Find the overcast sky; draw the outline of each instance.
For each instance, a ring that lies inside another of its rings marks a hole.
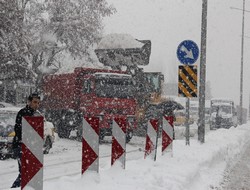
[[[145,40],[151,40],[152,44],[152,49],[150,62],[146,71],[161,71],[164,73],[166,82],[177,82],[178,78],[178,65],[180,65],[176,55],[176,51],[179,44],[184,40],[193,40],[200,48],[201,28],[201,24],[202,0],[106,0],[117,8],[117,13],[104,20],[105,24],[105,33],[126,33],[130,34],[135,38]],[[213,97],[225,97],[234,99],[237,105],[239,104],[240,88],[241,41],[242,23],[242,11],[229,8],[231,7],[242,8],[243,0],[208,0],[208,14],[207,37],[207,54],[206,75],[207,81],[211,81],[212,93]],[[245,38],[244,53],[244,94],[243,101],[244,107],[248,107],[249,100],[250,78],[250,53],[248,50],[250,46],[250,38]],[[245,12],[245,35],[250,37],[250,13]],[[250,11],[250,0],[246,0],[246,9]],[[200,60],[195,63],[199,66]]]

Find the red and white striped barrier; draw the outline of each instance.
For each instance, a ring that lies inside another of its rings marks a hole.
[[[162,154],[163,154],[168,151],[172,151],[173,139],[174,128],[173,121],[173,116],[163,116],[163,120],[162,137]]]
[[[154,159],[156,159],[157,147],[158,130],[159,126],[159,121],[156,119],[151,119],[148,121],[147,132],[146,138],[145,153],[144,158],[145,158],[151,155]]]
[[[44,140],[43,142],[44,134],[44,118],[41,116],[34,117],[28,116],[22,118],[22,147],[21,170],[21,189],[29,189],[42,190],[43,188],[43,148]]]
[[[87,171],[94,171],[99,172],[99,118],[97,117],[84,117],[83,122],[82,142],[82,174],[86,172]]]
[[[119,161],[120,162],[123,169],[125,169],[126,150],[126,133],[127,123],[127,119],[128,118],[124,117],[113,118],[112,135],[112,152],[111,165],[112,165],[117,161]]]

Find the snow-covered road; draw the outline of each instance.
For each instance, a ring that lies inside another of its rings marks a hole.
[[[132,190],[163,190],[167,189],[172,190],[201,190],[216,189],[224,179],[226,167],[238,161],[242,152],[244,152],[250,138],[250,123],[237,127],[238,128],[222,129],[208,131],[205,137],[205,144],[200,144],[197,140],[197,136],[190,139],[190,146],[186,146],[185,139],[176,139],[173,144],[173,157],[168,154],[161,157],[161,146],[159,145],[157,153],[157,159],[155,162],[150,159],[144,159],[144,154],[145,138],[141,137],[133,137],[132,141],[127,144],[126,153],[126,169],[124,170],[118,167],[111,167],[111,138],[105,138],[106,142],[100,145],[100,172],[97,174],[88,173],[81,177],[81,154],[82,148],[80,142],[64,139],[57,139],[51,152],[44,157],[44,190],[50,190],[55,189],[66,190],[75,189],[73,190],[89,189],[102,190],[107,189],[114,190],[118,189],[123,190],[131,189]],[[0,189],[8,189],[11,185],[17,176],[17,164],[16,160],[9,159],[4,161],[0,160]],[[160,138],[159,144],[162,142]]]
[[[54,145],[49,154],[44,156],[44,181],[53,180],[65,176],[80,175],[81,171],[81,162],[82,146],[80,142],[71,140],[63,139],[57,139]],[[0,189],[4,189],[10,187],[17,176],[18,172],[17,164],[16,160],[9,159],[7,160],[0,160]],[[127,146],[126,155],[127,161],[132,160],[140,159],[144,155],[142,151],[144,147],[144,138],[140,137],[134,137],[131,142]],[[100,146],[100,170],[104,170],[110,167],[108,163],[111,163],[111,138],[106,137],[106,139]]]

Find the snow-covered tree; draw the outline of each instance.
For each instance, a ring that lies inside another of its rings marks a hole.
[[[9,62],[9,61],[14,62],[18,62],[25,65],[25,62],[22,61],[22,56],[23,54],[24,56],[27,51],[23,36],[23,31],[22,33],[23,25],[23,16],[24,18],[23,10],[18,6],[17,5],[15,0],[0,0],[0,61],[0,66]]]
[[[103,29],[102,22],[103,17],[108,16],[114,13],[115,9],[106,2],[106,0],[63,0],[0,0],[1,5],[0,14],[4,16],[0,18],[0,44],[1,42],[0,53],[0,57],[6,57],[6,61],[2,61],[1,64],[14,60],[13,57],[18,56],[18,64],[24,65],[34,73],[37,85],[39,85],[41,78],[46,74],[56,72],[60,67],[62,53],[68,53],[75,58],[90,58],[89,53],[89,48],[99,40]]]

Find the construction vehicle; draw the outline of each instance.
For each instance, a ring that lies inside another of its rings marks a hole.
[[[133,48],[125,49],[115,48],[114,51],[109,49],[108,52],[96,49],[96,53],[100,61],[104,66],[111,66],[111,69],[75,68],[74,72],[70,73],[49,75],[44,77],[42,87],[44,97],[42,103],[42,107],[48,119],[53,122],[57,130],[59,137],[69,138],[75,136],[80,139],[82,134],[81,132],[83,116],[96,116],[100,118],[100,139],[102,139],[106,136],[111,135],[111,131],[112,121],[114,117],[127,116],[127,143],[132,137],[134,128],[137,126],[135,116],[138,103],[136,101],[135,95],[140,96],[140,100],[144,100],[144,85],[147,82],[132,77],[132,70],[137,73],[136,77],[143,73],[136,69],[134,63],[144,65],[148,64],[150,55],[151,45],[150,41],[135,42],[133,38]],[[120,62],[126,63],[130,69],[123,71],[120,67]],[[115,62],[111,62],[108,58],[115,59]],[[135,81],[139,88],[135,89]],[[112,65],[109,65],[109,63],[116,63]],[[140,77],[144,80],[144,75]]]
[[[132,76],[135,89],[134,97],[136,101],[136,110],[135,112],[137,129],[141,132],[145,131],[148,119],[151,117],[159,117],[163,114],[172,114],[173,110],[178,109],[184,109],[181,105],[174,101],[162,97],[162,85],[164,81],[164,75],[160,72],[144,72],[140,66],[144,66],[149,64],[149,59],[151,51],[151,41],[147,40],[139,40],[135,39],[129,35],[119,34],[111,34],[102,39],[95,52],[100,62],[107,66],[111,67],[111,69],[117,69],[121,70],[123,69]]]
[[[111,131],[112,121],[114,117],[127,116],[127,143],[132,138],[133,132],[138,126],[145,126],[146,122],[146,117],[149,110],[158,110],[162,108],[164,102],[161,97],[161,85],[164,78],[160,72],[148,73],[144,72],[138,65],[148,65],[151,51],[151,42],[148,40],[135,40],[129,35],[121,35],[115,34],[102,39],[95,52],[99,60],[105,66],[110,68],[104,69],[76,68],[73,73],[61,74],[55,74],[44,77],[43,84],[43,90],[44,98],[42,102],[42,106],[48,119],[54,123],[60,137],[71,137],[72,135],[81,138],[81,129],[83,116],[96,116],[100,117],[100,138],[102,139],[106,136],[111,135]]]
[[[234,101],[229,99],[222,98],[219,98],[215,99],[211,99],[210,114],[210,130],[221,128],[231,128],[229,127],[234,126],[236,127],[238,122],[237,121],[237,113],[234,105]]]

